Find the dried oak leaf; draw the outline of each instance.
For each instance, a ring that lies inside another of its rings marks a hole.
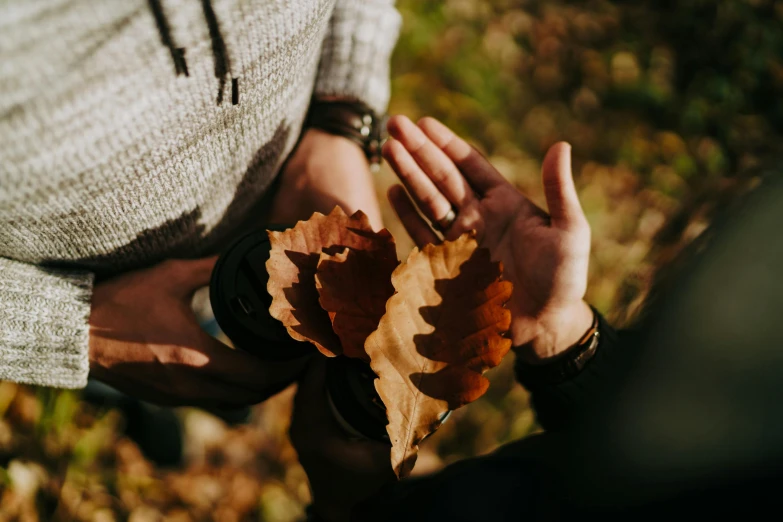
[[[293,339],[312,342],[323,354],[331,357],[342,353],[339,339],[332,329],[331,321],[326,311],[321,308],[314,278],[321,253],[334,254],[344,251],[346,247],[361,250],[380,250],[394,244],[391,234],[385,229],[378,232],[373,231],[366,216],[360,211],[349,217],[341,208],[336,207],[328,216],[316,212],[308,221],[300,221],[294,228],[281,232],[268,231],[271,246],[270,257],[266,264],[269,280],[266,288],[272,298],[270,314],[284,324]]]
[[[315,276],[321,307],[328,312],[334,331],[340,339],[344,355],[370,362],[364,348],[365,340],[377,327],[386,310],[386,302],[394,293],[391,277],[394,270],[399,264],[394,243],[389,242],[384,248],[369,251],[348,249],[341,253],[333,255],[322,253]]]
[[[481,373],[499,364],[510,348],[511,341],[502,337],[510,326],[510,312],[503,307],[512,292],[512,283],[500,280],[502,269],[500,263],[492,262],[487,249],[478,249],[473,234],[465,234],[456,240],[438,245],[427,245],[422,251],[414,250],[406,262],[394,271],[391,281],[397,293],[388,301],[386,311],[377,330],[370,335],[365,346],[371,361],[371,367],[379,377],[375,382],[376,388],[387,409],[388,422],[387,431],[392,442],[391,463],[398,477],[407,476],[413,468],[419,443],[439,427],[443,414],[477,399],[487,390],[489,382]]]

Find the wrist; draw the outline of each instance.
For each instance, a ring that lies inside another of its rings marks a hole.
[[[371,182],[371,175],[368,162],[360,146],[351,140],[341,136],[330,134],[321,130],[312,128],[304,131],[297,147],[290,158],[285,170],[286,181],[294,183],[301,187],[314,184],[319,185],[324,182],[329,183],[329,178],[344,177],[365,178]]]
[[[331,150],[336,147],[338,151],[349,152],[353,156],[360,157],[369,165],[368,161],[361,146],[355,141],[341,135],[333,134],[317,128],[307,128],[303,130],[298,149],[310,150],[313,151],[323,147]]]
[[[526,317],[512,318],[511,332],[514,348],[519,358],[530,364],[544,364],[556,358],[578,344],[593,324],[594,312],[585,301],[581,300],[559,311],[543,314],[533,319]]]
[[[381,227],[381,217],[368,161],[361,147],[351,140],[316,129],[307,129],[301,137],[300,142],[284,168],[269,217],[272,222],[283,223],[294,223],[299,220],[308,219],[315,211],[327,214],[338,204],[349,215],[360,209],[368,216],[373,227]]]
[[[307,128],[319,129],[333,135],[341,137],[356,144],[374,171],[380,166],[381,158],[381,146],[386,136],[386,117],[375,113],[372,109],[365,104],[357,100],[316,97],[311,102],[305,124]]]

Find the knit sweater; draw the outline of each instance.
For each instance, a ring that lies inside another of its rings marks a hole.
[[[0,379],[63,388],[81,388],[87,382],[90,301],[93,281],[176,257],[195,257],[213,253],[249,216],[297,141],[311,97],[315,94],[359,99],[382,112],[389,98],[389,58],[399,31],[400,19],[391,0],[266,0],[260,3],[237,0],[111,0],[14,0],[0,4]]]

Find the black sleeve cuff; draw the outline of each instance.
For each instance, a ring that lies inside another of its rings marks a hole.
[[[540,425],[548,431],[565,429],[573,424],[575,419],[590,405],[606,386],[607,382],[623,373],[622,364],[618,365],[616,354],[626,332],[616,332],[600,314],[598,314],[600,337],[596,353],[585,365],[581,372],[570,379],[559,384],[535,386],[531,390],[531,402]]]

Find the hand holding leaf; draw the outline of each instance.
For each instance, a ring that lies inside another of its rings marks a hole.
[[[455,241],[426,246],[422,251],[414,250],[407,262],[394,271],[392,282],[397,292],[387,303],[387,310],[377,330],[367,339],[366,346],[373,370],[379,377],[375,386],[387,409],[389,424],[387,428],[392,444],[392,466],[399,477],[405,476],[413,469],[418,443],[438,428],[443,414],[475,400],[485,392],[490,384],[481,373],[499,364],[510,348],[511,341],[502,337],[511,322],[510,312],[503,307],[512,292],[511,283],[500,281],[501,265],[490,261],[488,250],[478,250],[472,234],[466,234]]]
[[[286,232],[270,232],[271,251],[267,267],[269,275],[268,291],[273,297],[270,313],[284,324],[293,338],[311,342],[326,356],[342,355],[367,361],[378,377],[374,385],[387,410],[392,466],[398,478],[406,476],[413,468],[419,443],[439,427],[443,414],[475,400],[485,392],[489,384],[482,372],[498,365],[509,350],[512,341],[503,338],[512,318],[504,306],[511,296],[512,284],[501,280],[501,263],[491,261],[488,250],[479,249],[473,233],[467,233],[454,240],[414,250],[405,264],[398,266],[393,238],[387,231],[373,232],[363,213],[347,217],[338,207],[328,216],[317,214]]]

